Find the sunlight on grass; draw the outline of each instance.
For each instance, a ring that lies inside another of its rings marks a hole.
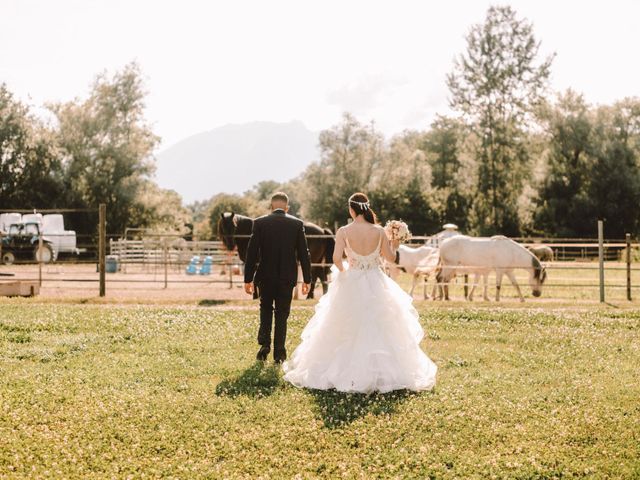
[[[640,310],[601,307],[545,309],[530,303],[526,308],[447,307],[419,306],[426,334],[423,346],[439,367],[438,384],[433,392],[361,395],[298,389],[283,381],[281,370],[271,363],[255,363],[257,313],[255,309],[165,306],[52,305],[8,301],[0,303],[0,473],[11,478],[63,477],[67,478],[165,476],[186,478],[271,477],[368,477],[458,478],[477,477],[542,478],[587,476],[629,478],[640,476],[640,368]],[[297,306],[292,312],[287,348],[292,351],[313,309]]]

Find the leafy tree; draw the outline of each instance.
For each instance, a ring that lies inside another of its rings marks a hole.
[[[424,134],[413,131],[406,131],[391,139],[390,144],[384,150],[378,167],[372,178],[370,190],[370,198],[382,222],[392,219],[403,219],[415,234],[421,234],[431,233],[437,229],[438,223],[437,214],[433,210],[430,203],[430,197],[432,178],[432,169],[423,152],[419,147],[424,141]]]
[[[451,106],[462,113],[480,141],[477,154],[478,166],[478,191],[473,204],[474,214],[480,233],[492,233],[499,232],[511,235],[518,233],[517,202],[528,167],[528,156],[524,143],[526,131],[525,127],[547,86],[552,56],[536,63],[540,44],[535,39],[532,26],[528,21],[519,19],[511,6],[489,8],[484,24],[474,25],[467,37],[467,51],[456,59],[453,72],[446,79],[452,95]]]
[[[462,149],[465,134],[464,127],[458,120],[442,116],[438,116],[424,136],[424,140],[421,146],[431,167],[432,176],[430,200],[431,205],[436,214],[438,226],[449,222],[457,224],[464,232],[467,228],[468,210],[473,189],[469,182],[476,173],[465,164]]]
[[[62,150],[66,189],[69,194],[69,206],[92,208],[103,202],[107,205],[108,229],[112,232],[122,231],[128,226],[143,226],[146,216],[140,217],[134,216],[145,210],[139,197],[154,168],[152,154],[159,140],[144,120],[144,91],[140,72],[137,64],[130,64],[110,78],[103,74],[97,77],[90,95],[86,100],[50,105],[58,120],[58,142]],[[85,233],[96,228],[93,224],[84,226]]]
[[[432,124],[430,129],[426,134],[422,147],[427,154],[427,159],[431,165],[432,179],[432,186],[435,188],[455,187],[456,175],[461,165],[459,147],[462,134],[462,125],[457,120],[439,115]]]
[[[3,83],[0,87],[0,206],[4,209],[51,208],[63,204],[62,168],[51,132],[47,130],[31,115],[27,106],[16,100]]]
[[[341,225],[345,224],[348,216],[347,209],[347,199],[353,192],[368,190],[371,178],[380,163],[383,152],[383,136],[375,130],[373,125],[366,126],[361,124],[350,114],[344,114],[342,123],[322,132],[319,141],[321,156],[320,161],[311,165],[305,172],[305,193],[303,215],[313,221],[331,226],[336,222]]]
[[[145,225],[157,232],[178,233],[185,235],[191,232],[189,226],[192,222],[192,215],[190,211],[182,205],[182,197],[175,191],[161,188],[151,180],[144,180],[142,187],[138,196],[137,200],[132,207],[131,214],[131,218],[136,218],[140,225]]]
[[[559,96],[556,105],[546,104],[541,110],[540,117],[547,134],[547,175],[538,192],[538,203],[534,218],[536,228],[545,233],[562,237],[570,237],[584,231],[584,214],[589,202],[587,194],[591,158],[594,148],[593,141],[594,115],[582,96],[570,90]]]
[[[605,219],[607,237],[622,238],[626,232],[637,232],[640,225],[640,215],[637,208],[640,203],[640,171],[639,167],[640,127],[640,99],[626,99],[611,106],[598,108],[594,137],[593,163],[589,172],[589,181],[586,194],[590,208],[582,214],[583,221],[580,233],[594,232],[595,219]]]
[[[244,196],[249,203],[248,214],[252,217],[258,217],[264,215],[269,212],[271,196],[278,191],[283,191],[289,196],[289,214],[298,216],[301,205],[297,197],[298,191],[297,186],[295,181],[290,181],[285,184],[271,180],[258,182],[251,190],[245,192]]]

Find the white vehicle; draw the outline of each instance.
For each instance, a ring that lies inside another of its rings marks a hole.
[[[54,258],[57,258],[59,254],[72,254],[77,255],[81,252],[77,247],[77,242],[76,231],[64,230],[64,219],[62,214],[49,214],[43,215],[40,213],[26,214],[22,215],[19,213],[4,213],[0,215],[0,232],[8,232],[10,225],[20,223],[37,223],[44,236],[48,238],[54,251]]]
[[[75,231],[67,230],[64,229],[64,220],[62,214],[47,214],[42,217],[43,234],[47,236],[52,241],[57,253],[68,253],[77,255],[81,252],[77,247],[77,239]]]
[[[0,233],[8,233],[11,225],[19,223],[22,221],[22,215],[19,213],[2,213],[0,216]]]

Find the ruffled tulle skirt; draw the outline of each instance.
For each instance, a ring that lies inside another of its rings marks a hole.
[[[350,269],[343,272],[335,272],[327,294],[322,297],[316,307],[315,314],[304,329],[301,336],[302,342],[292,354],[290,361],[284,363],[285,379],[296,386],[317,389],[334,389],[344,392],[388,392],[394,390],[407,389],[416,391],[431,389],[435,384],[437,367],[419,347],[424,334],[418,319],[418,313],[412,305],[412,298],[379,269],[362,270]]]

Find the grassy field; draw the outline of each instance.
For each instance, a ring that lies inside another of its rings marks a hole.
[[[507,304],[500,306],[455,303],[447,306],[420,305],[421,319],[427,333],[423,347],[440,367],[435,391],[418,394],[403,392],[369,396],[300,390],[285,384],[277,367],[255,363],[256,308],[227,307],[49,304],[26,300],[0,300],[0,478],[57,478],[150,477],[201,478],[259,477],[268,478],[360,477],[435,478],[640,478],[640,308],[564,307]],[[297,306],[292,313],[288,342],[290,351],[297,345],[300,331],[313,312],[310,306]]]

